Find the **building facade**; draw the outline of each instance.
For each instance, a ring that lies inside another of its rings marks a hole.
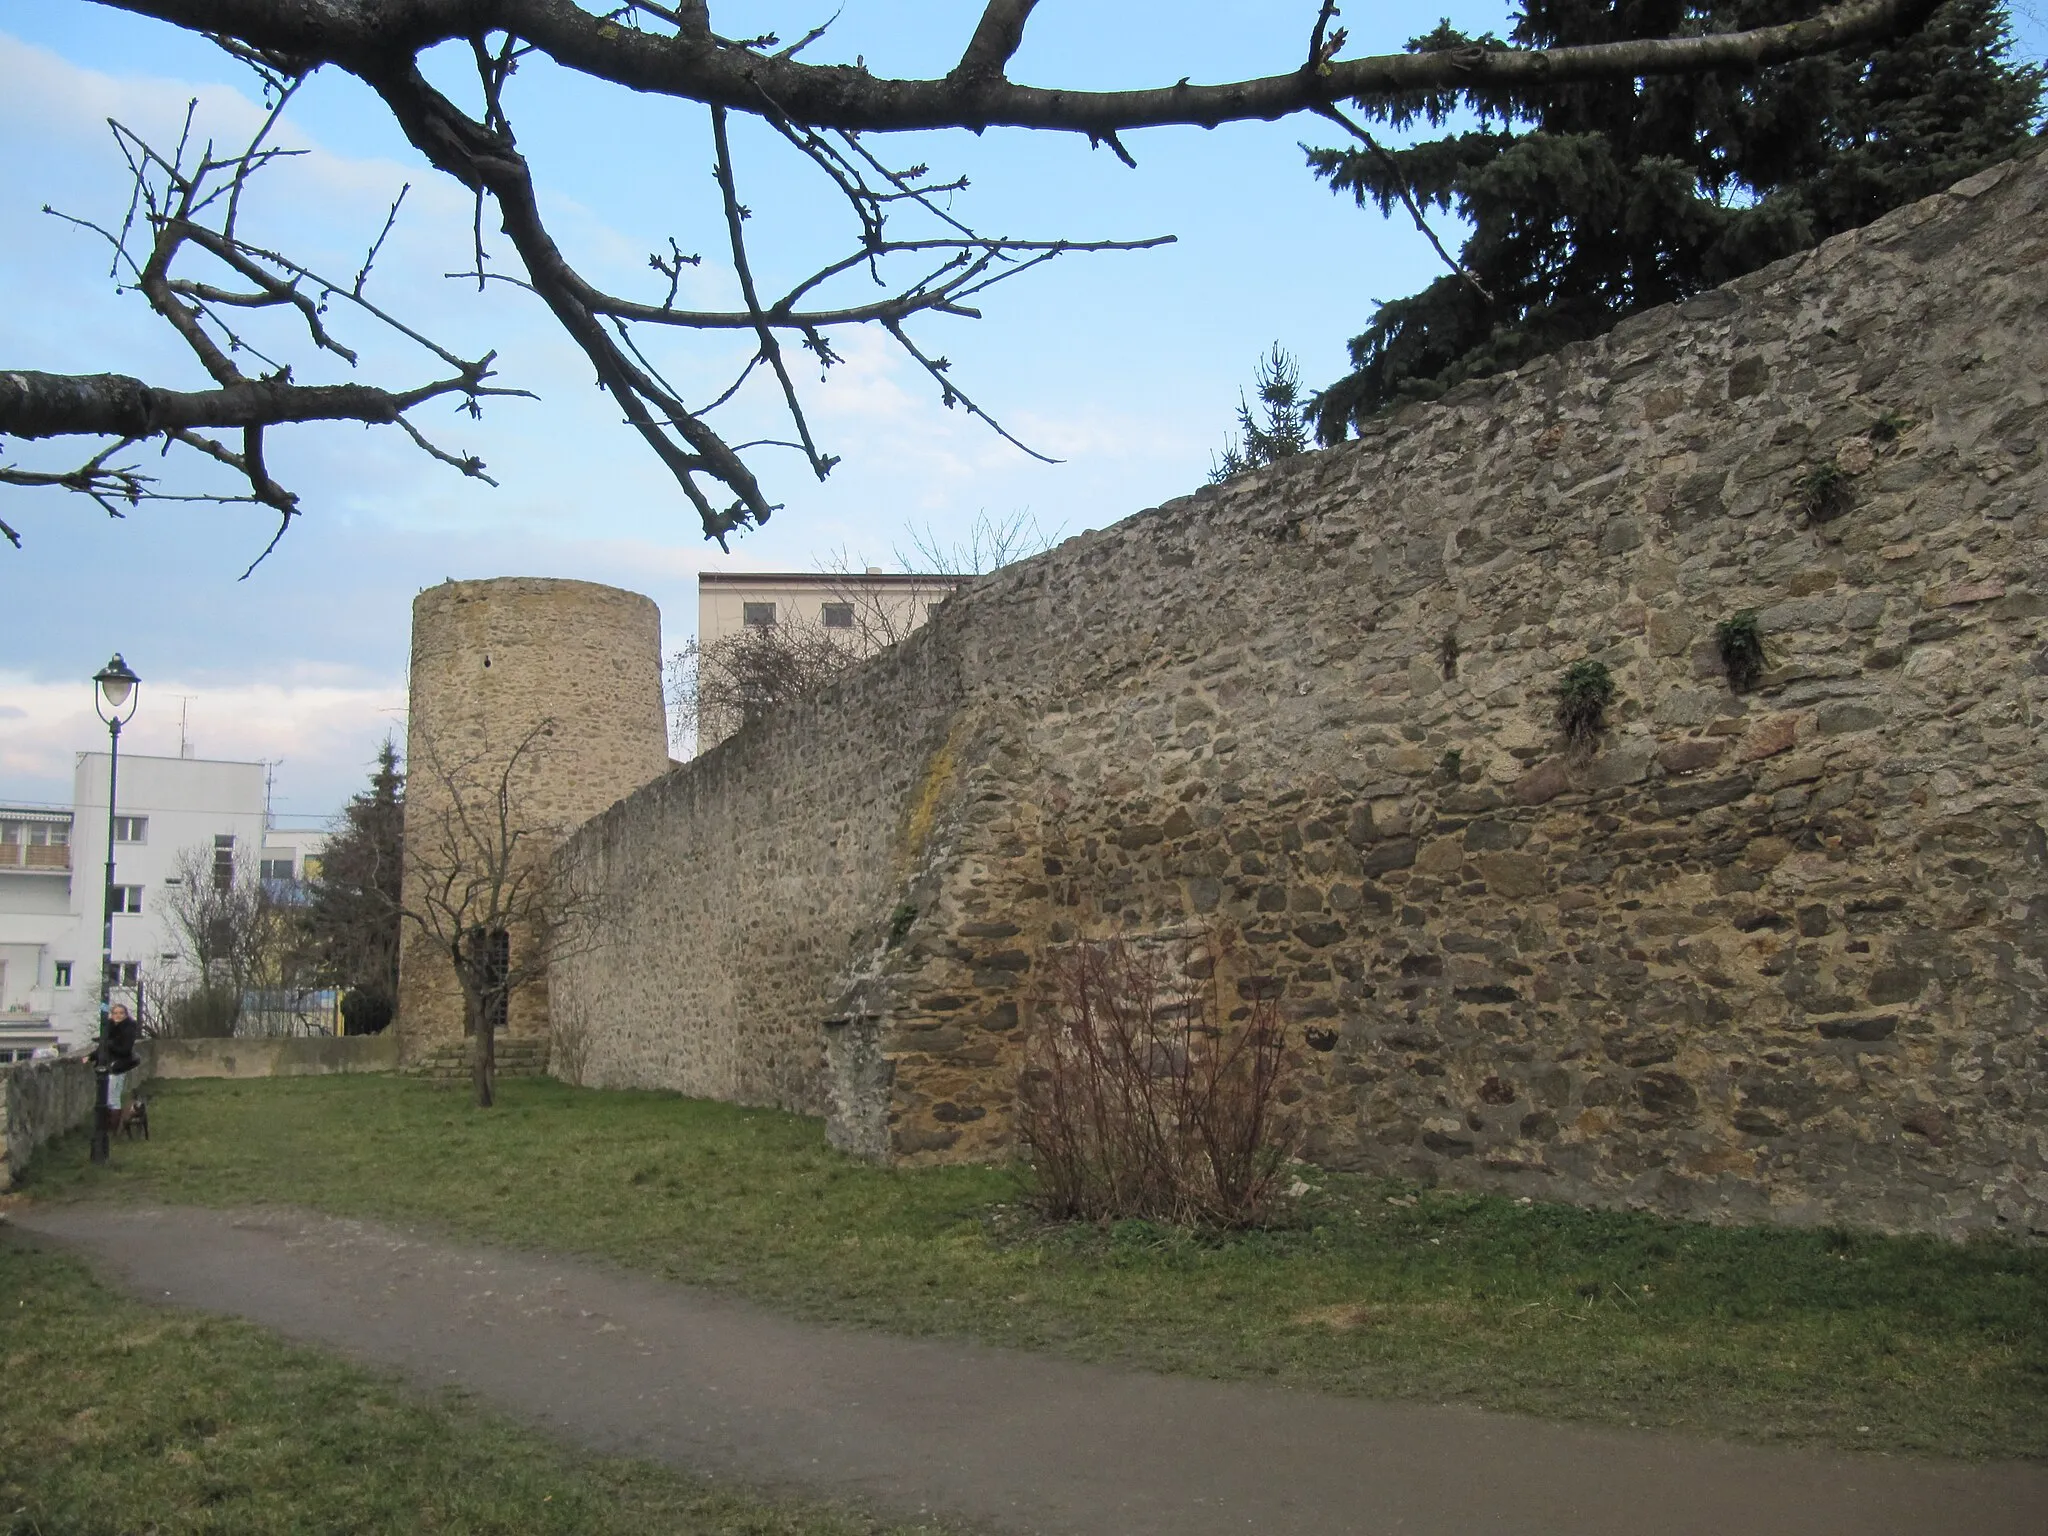
[[[85,1046],[96,1034],[108,823],[109,756],[103,752],[79,753],[69,806],[0,802],[0,1060]],[[255,860],[262,877],[298,886],[314,873],[325,832],[273,830],[267,811],[266,767],[262,764],[122,754],[114,835],[113,996],[146,1018],[144,984],[175,966],[179,955],[166,924],[165,899],[195,862],[212,878],[231,878]]]
[[[797,573],[705,572],[699,575],[699,644],[708,645],[751,628],[802,626],[832,632],[866,654],[908,633],[926,620],[931,607],[943,601],[960,584],[956,578],[918,574],[896,574],[870,569],[864,573]]]

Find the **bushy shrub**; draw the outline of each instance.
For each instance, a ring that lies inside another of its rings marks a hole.
[[[395,1010],[394,1000],[380,989],[356,988],[345,993],[340,1001],[344,1035],[373,1035],[381,1032],[391,1023]]]
[[[241,1013],[241,996],[235,989],[219,986],[197,986],[165,999],[158,1010],[158,1033],[174,1038],[227,1038],[233,1036]]]
[[[1019,1132],[1030,1157],[1033,1198],[1043,1213],[1054,1218],[1104,1221],[1136,1219],[1227,1227],[1257,1226],[1271,1221],[1281,1200],[1286,1163],[1296,1147],[1296,1123],[1279,1101],[1289,1065],[1277,1001],[1254,984],[1248,1004],[1226,1020],[1217,995],[1218,958],[1215,948],[1176,960],[1171,943],[1112,940],[1080,943],[1055,955],[1050,966],[1058,998],[1029,1052],[1019,1092]]]

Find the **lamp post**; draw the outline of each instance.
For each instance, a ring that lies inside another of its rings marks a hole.
[[[135,712],[139,679],[118,652],[94,678],[96,710],[110,731],[109,802],[103,908],[103,952],[97,1052],[95,1057],[96,1109],[90,1156],[93,1163],[105,1163],[110,1157],[110,1112],[109,1071],[112,1055],[110,1008],[113,973],[113,926],[115,883],[115,815],[118,773],[119,732]]]

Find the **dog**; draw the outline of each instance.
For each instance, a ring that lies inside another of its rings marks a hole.
[[[115,1113],[115,1129],[125,1139],[134,1140],[138,1134],[145,1141],[150,1140],[150,1131],[147,1102],[145,1098],[137,1097]]]

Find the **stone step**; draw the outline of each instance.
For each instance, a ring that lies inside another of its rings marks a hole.
[[[546,1075],[549,1052],[549,1040],[531,1037],[514,1037],[493,1042],[496,1075],[500,1077],[536,1077]],[[407,1069],[413,1075],[448,1083],[468,1081],[472,1072],[472,1042],[464,1040],[432,1047],[414,1060]]]

